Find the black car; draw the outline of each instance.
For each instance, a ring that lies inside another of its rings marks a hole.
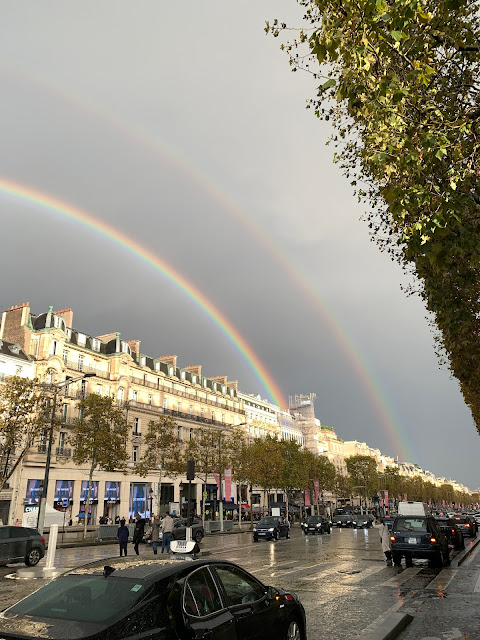
[[[318,533],[321,534],[326,533],[330,534],[331,530],[330,526],[330,522],[325,516],[319,515],[315,515],[313,516],[309,516],[306,521],[301,523],[301,527],[305,535],[312,534],[314,535]]]
[[[453,519],[447,517],[435,516],[435,520],[436,520],[441,530],[444,534],[449,544],[458,550],[463,549],[465,546],[463,533],[457,525]]]
[[[239,566],[225,560],[201,560],[188,562],[177,560],[146,561],[122,558],[103,568],[99,562],[70,571],[57,578],[3,612],[0,621],[0,638],[7,640],[26,640],[41,637],[57,640],[127,640],[132,639],[170,640],[204,638],[212,640],[234,640],[243,638],[269,640],[285,639],[306,640],[306,625],[304,608],[296,595],[278,588],[266,586]]]
[[[470,516],[464,515],[456,515],[453,519],[458,528],[461,530],[464,536],[475,537],[478,530],[478,526],[474,518]]]
[[[179,519],[175,519],[173,531],[172,535],[172,539],[177,540],[181,539],[182,540],[186,540],[186,536],[187,518],[181,518]],[[191,526],[192,530],[192,539],[199,543],[203,538],[205,534],[203,525],[201,520],[197,518],[193,518]],[[161,540],[161,534],[160,537]]]
[[[281,537],[290,538],[290,524],[283,516],[266,516],[257,523],[253,532],[253,538],[256,543],[260,539],[277,540]]]
[[[345,513],[347,514],[338,515],[334,517],[333,521],[333,525],[337,527],[337,528],[344,527],[353,527],[354,515],[350,513]]]
[[[45,556],[45,540],[36,529],[17,526],[0,526],[0,564],[6,564],[10,562],[15,562],[24,561],[27,566],[35,566]]]
[[[391,546],[392,558],[395,565],[399,565],[403,555],[407,566],[412,566],[412,558],[428,559],[438,566],[442,566],[449,563],[449,550],[447,540],[433,516],[397,516],[393,524],[391,535]]]
[[[371,516],[367,514],[365,515],[356,514],[353,519],[352,526],[355,528],[371,528],[373,525],[373,521]]]

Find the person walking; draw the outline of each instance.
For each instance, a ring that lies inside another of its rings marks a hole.
[[[127,556],[127,545],[129,536],[129,532],[128,528],[125,524],[125,519],[121,519],[120,526],[117,531],[117,537],[119,541],[120,551],[120,557],[122,557],[122,552],[124,552],[124,555]]]
[[[163,554],[166,546],[167,548],[167,553],[170,553],[170,542],[172,538],[174,522],[169,513],[167,512],[162,522],[162,548],[161,553]]]
[[[157,514],[153,519],[151,527],[151,541],[153,552],[156,556],[157,550],[159,539],[160,528],[161,526],[160,518]]]
[[[392,559],[391,546],[390,533],[388,528],[384,520],[385,519],[380,519],[381,524],[380,535],[381,542],[383,551],[386,559],[387,566],[392,566]]]
[[[133,536],[133,541],[135,553],[139,556],[139,551],[138,546],[142,541],[144,536],[145,524],[145,520],[137,513],[135,526]]]

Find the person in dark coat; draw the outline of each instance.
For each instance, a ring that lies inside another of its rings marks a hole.
[[[119,541],[120,551],[120,557],[122,557],[122,552],[124,552],[124,555],[127,556],[127,546],[129,535],[129,530],[125,523],[125,518],[120,521],[121,526],[117,529],[117,537]]]
[[[135,527],[133,535],[133,541],[135,553],[139,556],[139,551],[138,546],[142,541],[144,536],[145,524],[145,520],[139,515],[137,515],[136,520]]]

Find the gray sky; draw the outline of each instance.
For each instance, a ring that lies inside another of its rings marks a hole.
[[[291,72],[279,41],[264,35],[264,21],[277,17],[294,26],[302,15],[294,0],[246,0],[240,4],[221,1],[169,3],[156,0],[133,3],[122,0],[29,3],[21,1],[3,5],[0,32],[0,77],[3,86],[0,125],[0,180],[10,180],[62,200],[127,234],[189,280],[235,325],[286,394],[316,392],[316,415],[342,438],[366,441],[386,453],[408,459],[429,470],[477,487],[478,436],[455,382],[437,363],[423,305],[400,291],[406,275],[371,243],[361,209],[325,144],[330,131],[305,108],[306,99],[315,93],[312,78]],[[176,352],[180,366],[202,363],[204,374],[238,378],[242,391],[267,395],[251,368],[200,307],[152,267],[99,234],[55,213],[0,192],[2,308],[28,300],[34,312],[72,306],[75,327],[95,335],[118,329],[124,337],[142,339],[142,351],[153,356]]]

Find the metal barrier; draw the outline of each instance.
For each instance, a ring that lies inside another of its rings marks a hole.
[[[101,540],[106,539],[117,539],[117,532],[120,525],[100,525],[98,528],[97,538]],[[135,525],[133,524],[128,524],[126,525],[129,530],[129,537],[132,538]]]
[[[212,533],[220,531],[220,521],[205,521],[204,529],[206,533]],[[224,531],[232,531],[233,529],[234,521],[228,520],[223,522],[223,527]]]

